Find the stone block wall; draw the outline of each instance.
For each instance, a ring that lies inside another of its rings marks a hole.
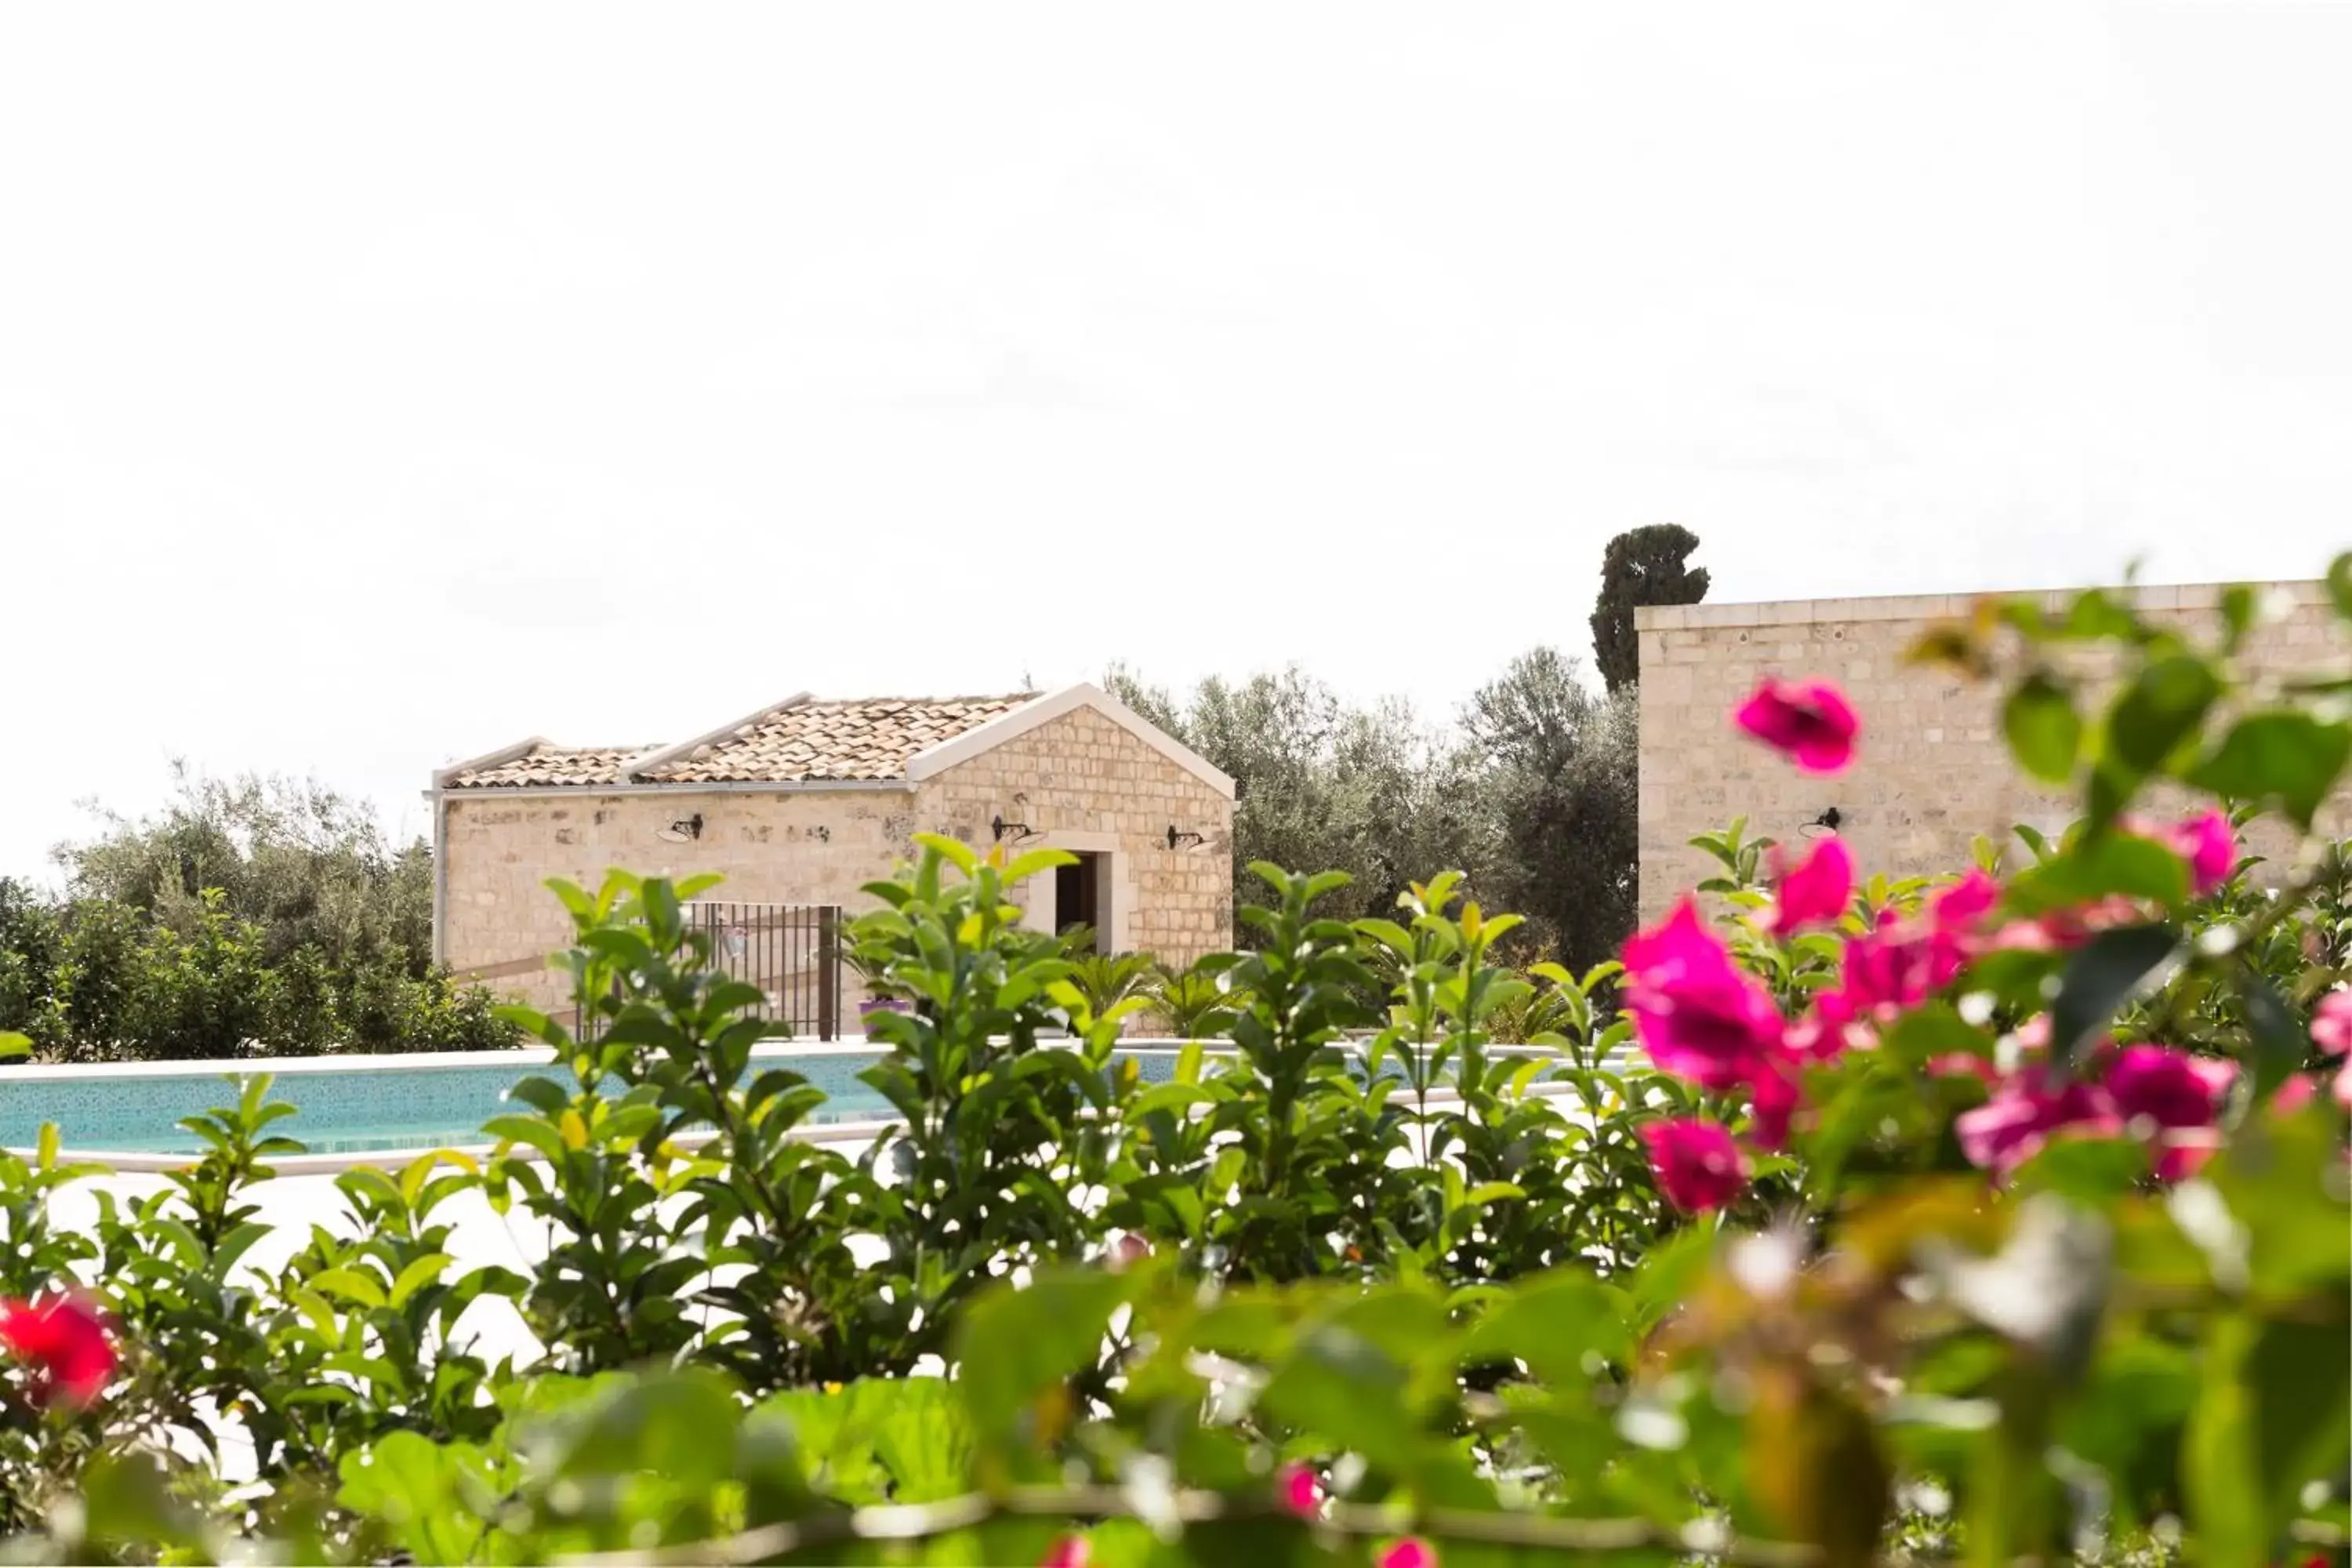
[[[1636,612],[1641,663],[1639,814],[1642,917],[1653,921],[1714,864],[1687,840],[1744,815],[1750,835],[1790,842],[1832,805],[1863,874],[1937,874],[1965,868],[1976,835],[2004,841],[2018,822],[2055,832],[2075,815],[2069,803],[2031,788],[2013,769],[1999,730],[2000,689],[1906,663],[1905,653],[1930,625],[1967,614],[1971,598],[1935,596],[1653,607]],[[1831,679],[1849,695],[1864,726],[1855,764],[1838,778],[1811,778],[1734,728],[1729,716],[1763,677]],[[2317,583],[2265,589],[2280,614],[2251,633],[2242,658],[2253,671],[2279,674],[2326,665],[2340,669],[2352,649]],[[2196,627],[2207,641],[2218,631],[2218,586],[2138,589],[2143,610]],[[2352,803],[2339,795],[2322,824],[2340,833],[2352,826]],[[2275,850],[2274,836],[2253,847]]]
[[[992,817],[1026,822],[1041,835],[1017,848],[1054,846],[1104,853],[1110,871],[1111,944],[1181,963],[1231,946],[1231,800],[1129,730],[1090,708],[1079,707],[916,784],[826,789],[457,791],[443,796],[446,892],[439,939],[441,960],[458,972],[482,970],[501,993],[552,1011],[570,1003],[563,978],[542,968],[543,955],[571,944],[570,919],[544,882],[559,876],[593,889],[608,867],[673,878],[713,870],[727,878],[709,897],[751,902],[842,905],[854,913],[871,906],[862,887],[890,875],[918,831],[938,832],[987,849]],[[699,814],[701,837],[680,844],[658,836],[670,822]],[[1206,843],[1171,852],[1165,836],[1170,826],[1205,835]],[[858,1000],[854,975],[843,978],[849,1007]]]
[[[1015,848],[1048,847],[1104,853],[1109,857],[1111,916],[1107,935],[1114,951],[1149,951],[1167,963],[1182,964],[1233,945],[1231,855],[1233,801],[1119,723],[1082,706],[945,770],[919,785],[921,815],[933,829],[985,847],[994,817],[1025,823],[1039,834]],[[1171,851],[1166,837],[1170,826],[1205,837],[1205,843]]]
[[[865,906],[862,885],[887,875],[921,822],[913,791],[903,784],[878,788],[759,792],[670,790],[603,795],[592,788],[541,793],[494,790],[453,792],[445,798],[446,899],[440,941],[443,961],[455,970],[527,968],[489,977],[502,993],[547,1009],[570,1002],[563,977],[529,965],[572,943],[570,917],[544,883],[560,876],[593,889],[609,868],[674,878],[715,871],[727,879],[707,896],[738,901]],[[699,839],[678,844],[658,837],[667,824],[698,814],[704,819]]]

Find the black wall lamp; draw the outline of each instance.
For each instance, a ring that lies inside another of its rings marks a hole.
[[[992,819],[991,824],[994,841],[1001,842],[1010,837],[1018,842],[1035,836],[1035,832],[1025,823],[1013,822],[1008,823],[1000,815]]]
[[[1167,828],[1166,838],[1169,849],[1172,852],[1180,848],[1199,845],[1205,842],[1204,835],[1197,832],[1181,831],[1172,824]]]
[[[1843,820],[1842,814],[1836,806],[1831,805],[1809,824],[1805,824],[1805,837],[1815,837],[1814,828],[1834,834],[1839,830]]]
[[[669,842],[684,842],[699,839],[705,821],[698,812],[687,817],[675,820],[657,831],[657,837]]]

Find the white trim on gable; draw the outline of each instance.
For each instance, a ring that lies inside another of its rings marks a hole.
[[[520,759],[540,747],[550,746],[553,743],[543,736],[534,736],[470,759],[455,763],[435,772],[433,775],[434,789],[446,788],[449,781],[460,773],[500,765]]]
[[[624,763],[619,775],[623,781],[638,780],[654,769],[688,755],[700,747],[721,741],[779,712],[811,701],[814,693],[802,691],[781,701],[773,703],[689,740],[648,752]],[[675,781],[690,784],[697,781]]]
[[[906,776],[910,783],[924,780],[1079,708],[1088,708],[1109,719],[1230,800],[1235,796],[1234,780],[1108,693],[1090,684],[1079,683],[1036,699],[915,754],[908,763]]]

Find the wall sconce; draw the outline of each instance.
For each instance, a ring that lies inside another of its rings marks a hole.
[[[675,820],[657,831],[656,837],[666,841],[681,843],[699,839],[705,821],[698,812],[688,817]]]
[[[1197,832],[1181,831],[1172,824],[1167,828],[1166,838],[1169,849],[1172,852],[1179,849],[1205,843],[1205,836]]]
[[[1005,821],[1000,815],[992,819],[991,824],[994,841],[1001,842],[1011,836],[1016,843],[1037,836],[1035,831],[1024,823]]]
[[[1803,836],[1809,837],[1819,837],[1818,830],[1834,834],[1838,831],[1843,819],[1838,808],[1832,805],[1801,830]]]

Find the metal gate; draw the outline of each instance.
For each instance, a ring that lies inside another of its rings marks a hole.
[[[730,976],[760,987],[765,998],[763,1016],[785,1024],[793,1037],[831,1042],[840,1031],[843,912],[840,906],[814,906],[698,900],[685,906],[693,928],[710,936],[712,963]]]
[[[730,977],[757,986],[763,994],[761,1016],[783,1024],[793,1037],[833,1041],[841,1031],[844,911],[841,907],[695,900],[683,906],[689,928],[709,937],[711,963]],[[575,1037],[586,1040],[599,1032],[599,1022],[575,1007]]]

